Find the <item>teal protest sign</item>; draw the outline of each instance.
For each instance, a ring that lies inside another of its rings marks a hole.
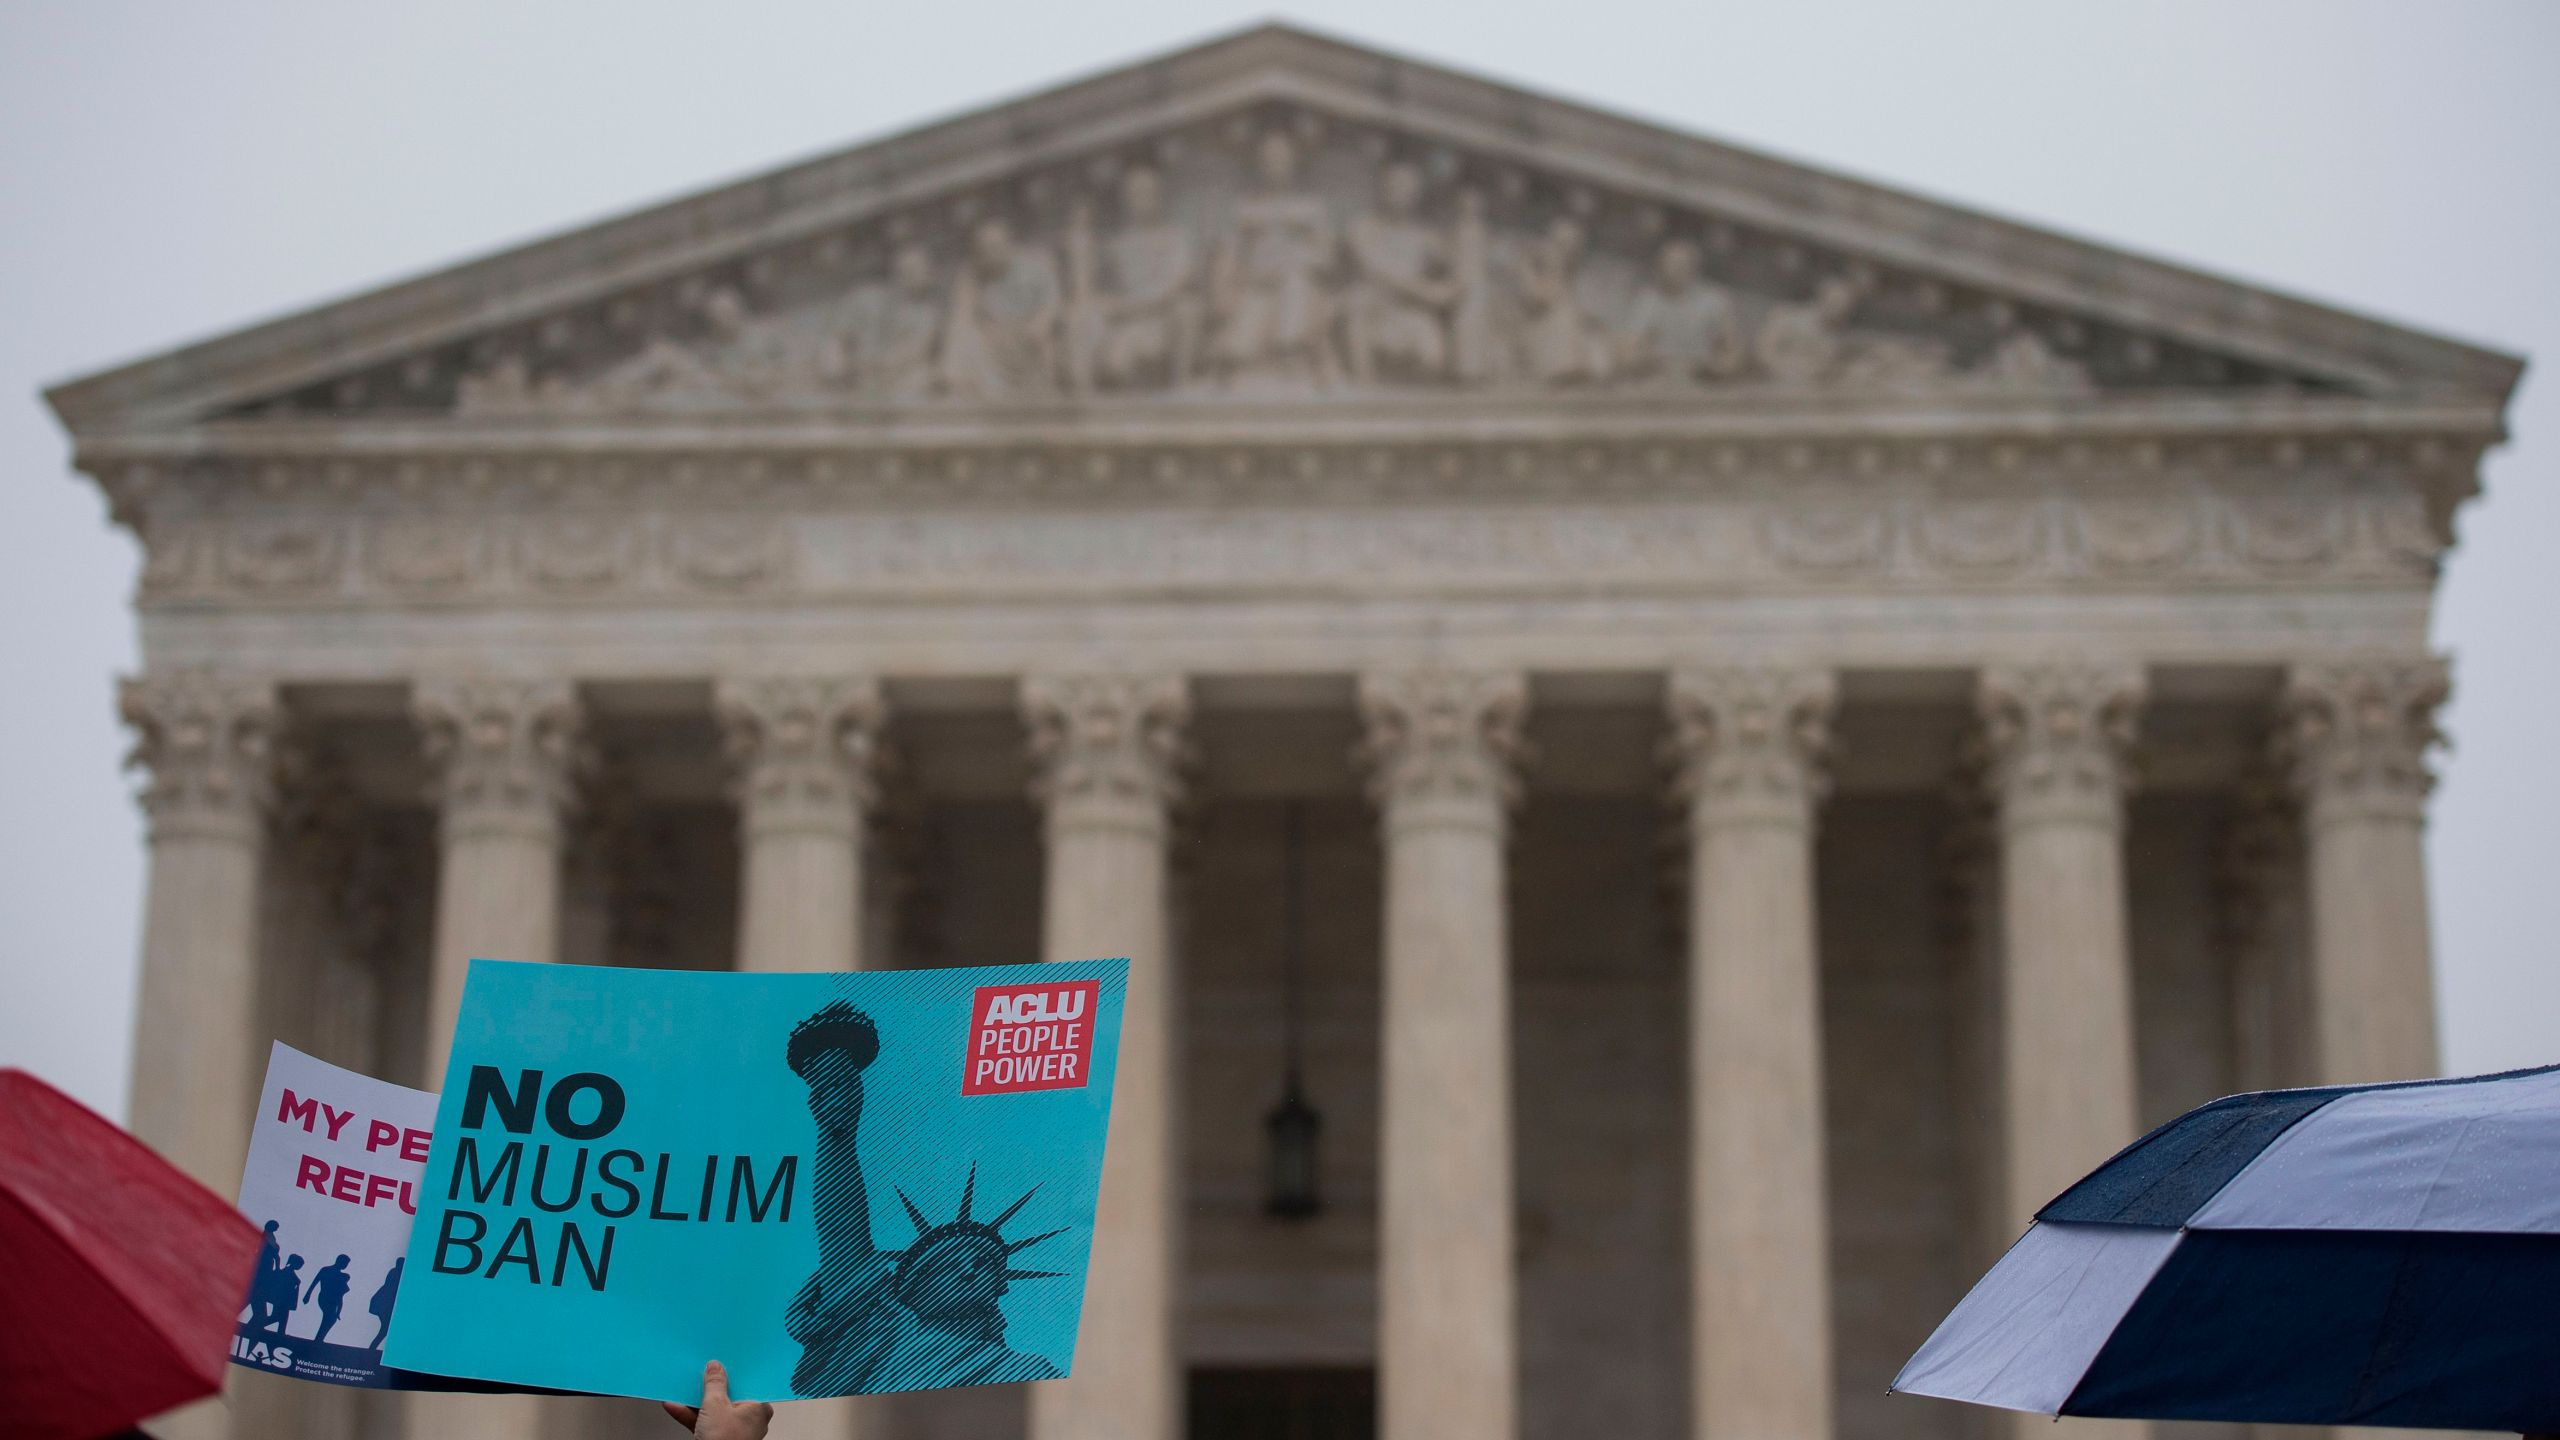
[[[736,974],[473,962],[452,1045],[386,1359],[396,1367],[512,1384],[682,1400],[698,1394],[702,1362],[721,1358],[741,1398],[782,1399],[1050,1378],[1071,1370],[1109,1112],[1128,967],[1109,961],[847,974]]]

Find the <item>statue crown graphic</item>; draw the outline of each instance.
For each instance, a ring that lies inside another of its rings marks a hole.
[[[1038,1192],[1037,1184],[991,1220],[979,1221],[971,1217],[976,1171],[972,1166],[954,1219],[936,1225],[901,1189],[896,1192],[917,1234],[895,1263],[892,1291],[912,1309],[925,1316],[973,1312],[983,1316],[991,1339],[1001,1335],[1002,1319],[995,1302],[1011,1281],[1062,1277],[1066,1272],[1010,1268],[1012,1255],[1064,1232],[1064,1226],[1017,1240],[1008,1240],[1000,1231]]]

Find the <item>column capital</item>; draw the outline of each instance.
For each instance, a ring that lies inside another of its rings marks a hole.
[[[1979,680],[1978,704],[1990,780],[2004,827],[2052,821],[2120,825],[2124,792],[2131,786],[2130,750],[2145,689],[2142,667],[2129,661],[2059,660],[1987,667]]]
[[[273,681],[204,669],[153,671],[121,681],[118,698],[120,716],[135,732],[125,764],[149,774],[140,798],[154,837],[197,835],[244,839],[255,836],[276,800],[280,713]]]
[[[2315,826],[2332,820],[2370,818],[2420,822],[2433,782],[2428,753],[2444,739],[2435,714],[2450,694],[2450,668],[2438,657],[2391,657],[2297,665],[2288,673],[2277,737],[2278,755]]]
[[[584,743],[582,711],[571,683],[565,679],[476,676],[423,678],[414,686],[412,710],[419,725],[446,836],[485,833],[517,833],[556,839],[561,817],[573,801],[576,785],[590,758]]]
[[[1525,752],[1520,732],[1527,708],[1526,678],[1517,671],[1470,671],[1434,667],[1365,673],[1359,677],[1358,702],[1366,735],[1360,751],[1372,769],[1371,792],[1392,825],[1423,819],[1496,825],[1518,795],[1518,765]]]
[[[1825,764],[1830,742],[1830,719],[1836,698],[1836,679],[1827,669],[1765,665],[1688,666],[1673,672],[1668,685],[1669,754],[1678,767],[1678,792],[1689,802],[1692,826],[1769,822],[1807,828],[1829,784]]]
[[[1182,733],[1190,715],[1188,684],[1182,676],[1159,673],[1032,674],[1021,682],[1021,703],[1035,769],[1033,796],[1045,806],[1050,828],[1096,826],[1163,832],[1169,808],[1180,798],[1180,771],[1188,753]]]
[[[869,677],[774,676],[726,677],[715,684],[714,702],[735,780],[743,827],[749,835],[812,831],[850,837],[858,835],[865,815],[876,800],[880,733],[886,714],[878,681]]]

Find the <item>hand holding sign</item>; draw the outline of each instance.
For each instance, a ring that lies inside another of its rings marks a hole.
[[[739,1404],[731,1401],[725,1368],[715,1359],[704,1367],[702,1404],[697,1407],[667,1401],[662,1405],[667,1414],[699,1440],[765,1440],[774,1412],[772,1405],[760,1402]]]

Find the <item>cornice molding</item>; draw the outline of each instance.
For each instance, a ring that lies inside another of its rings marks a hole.
[[[1106,438],[1037,428],[1018,433],[715,432],[677,427],[646,436],[533,432],[472,443],[426,431],[363,437],[330,426],[249,435],[238,428],[191,443],[133,439],[85,447],[75,462],[98,477],[120,519],[131,525],[159,504],[262,509],[388,504],[403,508],[509,499],[540,507],[639,500],[730,505],[779,497],[794,503],[968,504],[996,498],[1091,503],[1263,499],[1340,503],[1440,495],[1458,498],[1713,494],[1755,481],[1792,486],[1823,478],[1857,482],[1898,475],[2081,487],[2105,478],[2136,486],[2195,480],[2302,485],[2345,476],[2414,484],[2447,509],[2476,491],[2478,457],[2495,435],[2459,428],[2442,412],[2427,426],[2383,426],[2353,403],[2338,412],[2315,406],[2203,407],[2189,417],[2108,407],[2072,419],[1860,414],[1617,417],[1497,415],[1454,431],[1388,412],[1372,423],[1315,424],[1264,430],[1115,428]]]
[[[2052,441],[2132,445],[2231,440],[2427,443],[2473,455],[2506,438],[2499,405],[2456,397],[2356,396],[2271,392],[2120,394],[2063,399],[1956,393],[1924,397],[1809,395],[1776,387],[1744,387],[1679,396],[1586,393],[1432,397],[1340,394],[1318,402],[1116,399],[1107,404],[1060,400],[908,411],[892,406],[744,406],[732,410],[464,417],[310,417],[102,427],[81,432],[73,463],[90,474],[121,463],[210,459],[442,459],[504,455],[794,454],[1038,450],[1060,446],[1128,454],[1199,447],[1278,448],[1392,443],[1431,444]]]

